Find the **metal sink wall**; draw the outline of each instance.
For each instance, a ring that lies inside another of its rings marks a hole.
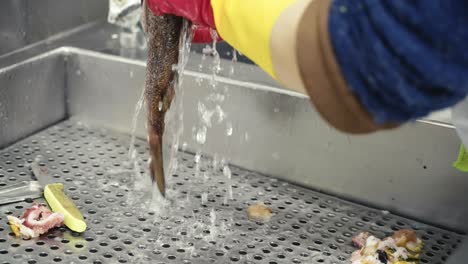
[[[465,220],[468,215],[466,188],[468,184],[468,176],[458,172],[450,166],[457,156],[459,141],[453,128],[449,126],[417,122],[396,130],[368,136],[349,136],[336,132],[323,122],[305,97],[271,86],[271,80],[264,81],[265,85],[219,78],[219,87],[226,88],[228,96],[222,106],[233,129],[232,136],[227,136],[225,124],[213,126],[208,132],[206,144],[201,146],[194,140],[192,129],[200,124],[197,110],[199,99],[208,96],[211,76],[186,70],[184,82],[184,115],[185,129],[181,141],[187,143],[189,150],[228,157],[231,163],[319,190],[431,223],[459,230],[468,231]],[[0,144],[4,146],[63,119],[73,117],[84,122],[93,123],[129,133],[136,103],[142,92],[146,63],[73,48],[61,48],[0,71],[0,93],[2,120]],[[263,75],[249,66],[237,65],[235,69],[236,79],[248,80]],[[141,137],[146,137],[142,113],[138,123],[137,134]]]
[[[100,20],[105,20],[107,11],[108,4],[106,0],[43,0],[39,1],[31,0],[2,0],[0,6],[0,57],[5,54],[18,52],[28,46],[36,44],[51,37],[56,34],[71,30],[84,24]]]
[[[66,71],[64,57],[60,52],[53,52],[4,68],[0,68],[0,147],[4,147],[39,130],[41,130],[65,118],[66,113],[65,81]]]

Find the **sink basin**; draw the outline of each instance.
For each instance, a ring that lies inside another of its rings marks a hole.
[[[460,243],[468,229],[464,221],[468,215],[466,189],[468,177],[452,168],[451,164],[456,158],[459,142],[453,127],[438,123],[416,122],[400,129],[364,137],[344,135],[331,129],[323,122],[305,97],[282,89],[252,66],[223,62],[223,68],[233,67],[234,73],[215,78],[206,72],[198,72],[199,67],[209,69],[211,61],[196,54],[184,74],[183,89],[171,111],[166,140],[166,155],[174,146],[178,149],[176,170],[169,177],[169,204],[149,206],[135,203],[146,194],[138,183],[147,180],[147,149],[145,141],[144,110],[138,115],[135,146],[138,159],[131,159],[128,154],[136,103],[142,94],[145,70],[145,62],[69,47],[63,47],[0,69],[0,117],[1,121],[0,186],[30,177],[26,164],[37,155],[48,157],[48,165],[86,216],[90,229],[80,236],[60,229],[37,241],[17,242],[10,235],[4,220],[0,227],[0,236],[9,238],[1,244],[9,246],[0,253],[8,254],[15,264],[31,260],[48,263],[52,261],[143,262],[153,260],[183,263],[233,262],[244,263],[346,263],[352,248],[349,242],[352,236],[361,231],[371,231],[383,236],[401,228],[415,228],[427,244],[423,258],[429,263],[443,263],[452,249]],[[275,211],[271,222],[263,224],[247,221],[244,211],[246,207],[257,202],[264,202]],[[28,204],[24,203],[0,207],[3,221],[5,213],[18,215]],[[181,124],[174,121],[182,116],[184,129],[177,143],[174,136]]]

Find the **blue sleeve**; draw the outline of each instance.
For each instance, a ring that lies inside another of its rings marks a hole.
[[[334,50],[343,75],[349,87],[378,124],[409,121],[426,115],[432,111],[452,106],[464,98],[468,92],[468,1],[464,0],[334,0],[330,11],[329,30]]]

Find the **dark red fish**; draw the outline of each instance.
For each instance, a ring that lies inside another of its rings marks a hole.
[[[151,158],[150,167],[150,172],[162,195],[165,195],[165,180],[163,164],[162,141],[165,126],[164,122],[165,114],[170,107],[174,95],[175,73],[172,66],[178,63],[180,37],[182,29],[183,19],[172,15],[155,16],[145,4],[143,16],[143,22],[147,36],[148,46],[148,55],[146,79],[145,90],[145,96],[148,109],[148,124],[149,142]]]

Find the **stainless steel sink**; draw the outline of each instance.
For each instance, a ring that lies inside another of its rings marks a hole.
[[[465,220],[468,215],[466,190],[468,177],[452,168],[451,164],[456,158],[459,141],[452,127],[440,123],[416,122],[397,130],[365,137],[344,135],[333,130],[323,122],[305,97],[280,88],[256,67],[224,61],[222,77],[216,77],[217,88],[211,88],[212,77],[208,72],[210,61],[194,54],[185,73],[182,98],[184,131],[180,139],[177,170],[170,178],[169,204],[150,207],[140,203],[144,192],[134,185],[147,176],[144,113],[139,116],[136,134],[137,164],[127,155],[135,106],[142,92],[145,70],[145,62],[69,47],[62,47],[0,69],[0,145],[4,147],[0,154],[0,186],[31,177],[26,164],[38,154],[48,157],[48,165],[59,181],[65,183],[68,193],[82,209],[89,224],[89,230],[82,235],[59,229],[49,236],[32,241],[18,241],[9,234],[5,213],[19,214],[28,203],[0,207],[0,259],[10,263],[41,262],[142,262],[153,261],[183,263],[345,263],[351,252],[350,237],[358,232],[370,230],[382,236],[400,228],[415,228],[426,242],[425,263],[443,263],[462,240],[468,228]],[[206,142],[201,145],[196,133],[203,125],[199,113],[200,102],[213,107],[219,105],[226,117],[218,122],[214,113],[211,127],[207,127]],[[246,220],[244,209],[254,202],[266,202],[276,213],[270,223],[258,224]],[[223,157],[229,165],[229,170],[212,162]],[[225,95],[225,100],[213,103],[212,96]],[[169,128],[167,139],[174,139],[174,131]],[[195,153],[203,155],[198,163]],[[198,73],[200,63],[205,69]]]

